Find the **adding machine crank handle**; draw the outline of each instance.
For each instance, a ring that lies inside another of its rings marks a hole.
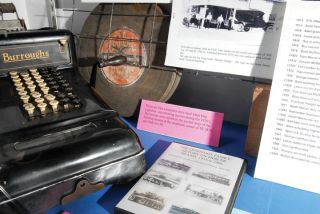
[[[127,58],[126,57],[122,55],[117,55],[119,56],[115,56],[108,59],[100,58],[97,61],[92,67],[92,70],[90,80],[90,86],[94,88],[96,83],[97,68],[101,68],[109,66],[119,66],[124,64],[127,62]]]

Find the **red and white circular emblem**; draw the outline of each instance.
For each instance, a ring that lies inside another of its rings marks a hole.
[[[121,28],[112,32],[102,43],[100,50],[100,54],[108,54],[109,59],[114,56],[122,55],[127,57],[127,64],[119,66],[109,66],[102,69],[104,77],[109,81],[118,86],[126,86],[131,84],[137,81],[141,76],[143,74],[144,68],[138,66],[146,66],[147,56],[145,49],[145,45],[140,41],[139,35],[132,30],[127,28]]]

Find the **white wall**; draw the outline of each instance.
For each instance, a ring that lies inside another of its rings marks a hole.
[[[26,0],[1,0],[1,3],[14,3],[15,7],[18,12],[19,17],[24,19],[25,22],[28,29],[30,27],[29,22],[28,16],[27,13],[26,4]],[[16,15],[14,14],[4,14],[4,17],[3,17],[5,20],[16,19]]]
[[[91,12],[79,12],[75,11],[74,13],[71,11],[66,11],[63,9],[77,9],[87,11],[91,11],[98,5],[95,3],[82,3],[81,0],[74,0],[74,5],[72,0],[67,1],[63,0],[56,0],[57,13],[58,23],[59,28],[72,30],[72,32],[76,34],[81,32],[82,27],[86,19],[90,13]],[[73,18],[72,20],[72,16],[73,14]]]
[[[47,1],[45,0],[21,0],[26,2],[26,8],[29,21],[29,29],[36,29],[44,27],[49,27],[49,25],[47,13]]]
[[[1,0],[2,3],[14,3],[18,12],[20,18],[24,19],[26,23],[27,29],[37,29],[45,27],[50,27],[51,25],[50,17],[48,16],[49,0]],[[78,12],[66,11],[63,9],[78,9],[90,11],[94,9],[97,4],[95,3],[82,3],[81,0],[74,0],[74,5],[72,0],[56,0],[56,4],[57,10],[56,9],[57,17],[57,23],[59,29],[67,29],[71,30],[76,34],[81,32],[82,26],[86,19],[90,12]],[[14,19],[16,18],[14,14],[9,14],[4,16],[5,19]],[[73,22],[72,19],[72,14],[73,16]]]

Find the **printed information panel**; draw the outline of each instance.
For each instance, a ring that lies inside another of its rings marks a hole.
[[[280,42],[279,57],[277,61],[268,107],[255,173],[255,177],[314,192],[320,193],[320,100],[320,86],[319,82],[320,78],[320,50],[320,29],[320,6],[319,2],[311,1],[291,1],[288,4],[284,24],[284,31],[287,33],[283,35]]]
[[[223,119],[224,114],[215,112],[214,112],[174,105],[151,101],[143,100],[141,104],[140,113],[138,123],[138,129],[178,138],[212,146],[219,146],[219,142]]]
[[[276,61],[279,41],[281,33],[286,4],[284,1],[250,0],[252,1],[236,0],[173,0],[167,51],[165,64],[171,66],[230,74],[271,79],[273,75],[274,66]]]

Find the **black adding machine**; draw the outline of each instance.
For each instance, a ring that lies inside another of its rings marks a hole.
[[[9,33],[0,35],[0,213],[8,214],[13,213],[33,214],[45,212],[49,208],[60,203],[66,203],[89,192],[97,190],[108,184],[125,183],[141,175],[145,170],[144,151],[135,133],[120,120],[116,112],[101,102],[91,89],[94,84],[95,76],[91,77],[91,85],[84,81],[79,74],[78,69],[73,36],[69,31],[59,30],[40,30],[33,31]],[[93,65],[94,75],[99,67],[114,66],[126,62],[124,57],[118,56],[111,59],[95,59]]]

